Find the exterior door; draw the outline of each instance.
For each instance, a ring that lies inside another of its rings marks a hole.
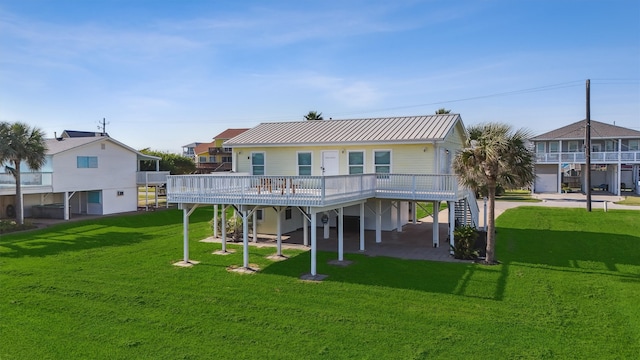
[[[339,152],[336,150],[329,151],[322,151],[322,175],[324,176],[339,175]]]

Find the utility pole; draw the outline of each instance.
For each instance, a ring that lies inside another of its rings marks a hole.
[[[101,131],[101,135],[104,136],[106,135],[106,120],[104,117],[103,120],[100,122],[99,123],[98,129]]]
[[[586,171],[585,176],[587,211],[590,212],[592,211],[591,197],[591,127],[590,110],[590,79],[586,79],[586,116],[585,139],[585,155]]]

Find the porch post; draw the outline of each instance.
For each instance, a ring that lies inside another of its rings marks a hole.
[[[257,210],[254,210],[252,216],[253,225],[252,228],[253,242],[257,242],[258,241],[257,234]],[[263,215],[264,217],[264,212]]]
[[[617,196],[621,196],[621,165],[622,165],[621,161],[622,139],[618,139],[618,152],[617,157],[618,161],[617,168],[617,177],[616,182],[617,192]]]
[[[309,246],[309,223],[307,218],[304,214],[303,217],[303,245],[305,246]]]
[[[448,205],[449,225],[449,242],[450,246],[455,246],[454,234],[455,226],[455,202],[451,201],[450,201],[446,204]],[[453,254],[453,252],[450,247],[450,254]]]
[[[189,208],[187,204],[183,204],[183,260],[185,264],[189,264]]]
[[[343,216],[344,210],[343,212],[344,207],[340,207],[338,211],[338,259],[339,261],[343,261],[343,255],[344,251],[343,247],[344,243],[343,230]]]
[[[69,220],[70,218],[69,211],[70,213],[69,199],[70,201],[69,197],[68,192],[65,191],[64,194],[64,220]]]
[[[218,223],[218,206],[219,205],[215,204],[213,206],[213,213],[214,211],[213,218],[213,237],[216,238],[218,237],[218,231],[217,227]]]
[[[359,221],[360,233],[360,251],[365,251],[365,218],[364,220],[365,214],[365,204],[363,201],[360,205],[360,217]]]
[[[558,193],[562,193],[562,151],[563,153],[562,146],[562,140],[559,140],[558,145],[558,152],[559,150],[558,157]]]
[[[381,229],[382,215],[381,200],[377,199],[376,200],[376,209],[375,213],[376,219],[376,227],[375,231],[376,237],[376,243],[381,243]]]
[[[277,256],[282,256],[282,241],[281,237],[282,233],[281,228],[281,207],[277,207],[276,209],[277,221]]]
[[[316,211],[312,208],[310,212],[311,224],[311,269],[310,271],[312,277],[317,275],[316,259],[317,253],[317,230],[316,228],[317,224],[317,220]]]
[[[440,202],[438,201],[434,201],[433,204],[433,247],[435,248],[439,246],[439,221],[438,217],[439,213],[439,208]]]
[[[227,236],[227,231],[226,227],[227,223],[226,218],[226,212],[227,206],[223,204],[222,208],[221,219],[221,230],[222,234],[221,235],[222,252],[227,252],[226,246]]]
[[[417,211],[416,202],[414,201],[411,202],[412,212],[412,220],[413,224],[417,224]]]
[[[248,241],[248,218],[249,216],[248,211],[244,205],[241,212],[243,225],[243,266],[244,268],[248,268],[249,263],[249,259],[248,248],[249,248]]]
[[[399,200],[397,201],[396,202],[396,218],[397,232],[401,232],[403,231],[401,221],[401,201]]]

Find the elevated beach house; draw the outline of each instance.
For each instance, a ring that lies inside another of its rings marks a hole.
[[[381,231],[402,231],[402,226],[415,217],[415,202],[434,202],[434,229],[431,239],[434,247],[440,246],[438,213],[440,202],[447,201],[449,211],[449,224],[464,223],[477,224],[477,204],[472,193],[459,185],[451,170],[453,155],[464,145],[465,129],[459,114],[339,120],[314,120],[295,122],[263,123],[225,142],[224,146],[232,149],[233,173],[220,174],[169,176],[167,186],[168,202],[178,204],[184,210],[184,264],[188,264],[188,222],[190,213],[199,205],[233,206],[243,217],[245,254],[243,266],[248,267],[248,224],[251,219],[261,234],[275,234],[280,244],[281,234],[303,228],[306,245],[310,234],[311,258],[311,275],[316,276],[316,231],[309,231],[309,224],[311,229],[322,228],[337,227],[339,249],[338,260],[342,261],[343,232],[345,222],[355,223],[360,233],[360,249],[364,250],[365,229],[375,230],[376,241],[381,242]],[[449,239],[453,242],[453,227],[449,228]]]
[[[103,215],[133,211],[138,209],[138,186],[165,184],[168,172],[154,171],[140,171],[140,160],[155,161],[157,170],[160,158],[143,154],[116,140],[103,133],[76,131],[64,131],[62,136],[44,140],[47,149],[44,166],[37,170],[30,169],[24,162],[21,171],[21,185],[25,217],[34,217],[69,219],[71,214]],[[0,217],[14,217],[17,210],[15,206],[16,188],[15,181],[11,173],[0,174]]]
[[[549,192],[556,193],[573,191],[578,192],[585,192],[585,174],[590,171],[592,190],[615,194],[619,196],[625,193],[640,193],[640,131],[591,120],[591,147],[590,168],[586,169],[585,138],[585,131],[586,121],[582,120],[537,136],[531,139],[535,148],[536,155],[534,192],[539,193]]]

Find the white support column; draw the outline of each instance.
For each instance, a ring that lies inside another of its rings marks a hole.
[[[439,221],[438,217],[439,213],[439,208],[440,202],[438,201],[434,201],[433,204],[433,247],[435,248],[439,246]]]
[[[155,203],[155,207],[158,208],[158,186],[155,186],[154,188],[155,192],[154,190]]]
[[[276,208],[277,222],[277,256],[282,256],[282,238],[281,221],[282,223],[281,215],[281,211],[282,207],[278,207]]]
[[[222,208],[221,217],[221,232],[222,232],[221,236],[222,252],[226,252],[227,251],[226,247],[227,235],[226,224],[227,226],[226,214],[227,206],[223,204]]]
[[[621,163],[621,158],[622,152],[621,154],[622,148],[622,139],[618,139],[618,152],[617,157],[618,161],[617,168],[617,177],[615,185],[616,185],[617,191],[617,196],[621,196],[621,169],[622,161]]]
[[[69,197],[68,192],[64,192],[64,220],[69,220],[70,218],[70,214]]]
[[[257,232],[257,210],[254,210],[252,216],[252,220],[253,224],[252,229],[253,242],[257,242],[258,241]],[[263,211],[263,216],[265,215]]]
[[[317,222],[317,218],[316,211],[312,209],[310,213],[311,225],[311,268],[310,272],[311,276],[317,276],[317,258],[316,260],[317,254],[317,228],[316,230]]]
[[[148,186],[149,185],[145,184],[145,211],[148,211]]]
[[[249,247],[248,242],[248,218],[249,218],[248,214],[248,210],[244,207],[241,212],[242,216],[243,228],[243,267],[245,268],[249,268],[249,255],[248,251]]]
[[[412,207],[412,220],[413,224],[417,224],[417,209],[416,202],[414,201],[412,201],[410,206]]]
[[[558,184],[558,193],[562,193],[562,150],[562,140],[559,140],[558,145],[558,152],[559,150],[558,157],[558,174],[557,172],[558,180],[557,178]]]
[[[213,206],[213,237],[216,238],[218,237],[218,205],[216,204],[214,205]]]
[[[338,211],[338,259],[339,261],[343,261],[344,257],[344,239],[343,224],[343,220],[344,208],[340,207]]]
[[[303,245],[305,246],[309,246],[309,222],[306,216],[304,214],[303,217]]]
[[[396,226],[397,232],[401,232],[403,231],[402,227],[401,218],[401,201],[399,200],[397,201],[396,202]]]
[[[185,204],[183,204],[183,262],[187,265],[189,262],[189,207]]]
[[[448,202],[447,203],[448,207],[449,223],[449,243],[451,247],[455,245],[454,233],[455,227],[455,202],[451,201],[450,201]],[[453,252],[450,247],[450,253],[453,254]]]
[[[381,243],[382,239],[381,238],[381,233],[382,213],[381,200],[377,199],[376,200],[376,212],[375,210],[376,224],[375,233],[376,239],[376,243]]]
[[[328,213],[324,213],[323,216],[327,216],[327,223],[323,223],[323,239],[329,239],[330,235],[330,220],[329,215]]]
[[[360,251],[365,251],[365,204],[363,201],[360,205],[359,227],[360,233]]]

